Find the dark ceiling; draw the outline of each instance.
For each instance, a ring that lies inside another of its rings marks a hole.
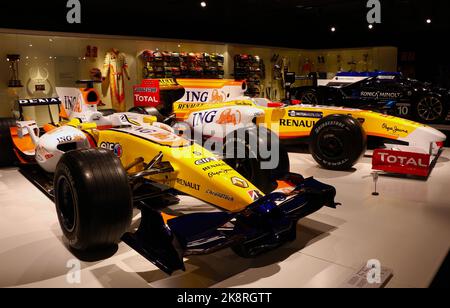
[[[239,43],[306,48],[354,47],[358,46],[381,45],[411,46],[421,44],[439,43],[450,36],[450,1],[440,0],[380,0],[382,7],[382,23],[369,31],[366,16],[369,10],[366,6],[367,0],[207,0],[207,8],[200,7],[201,0],[127,0],[123,1],[111,0],[81,0],[82,8],[82,25],[69,25],[66,21],[66,0],[39,1],[0,1],[0,27],[57,31],[140,36]],[[337,30],[334,34],[329,30],[333,25]],[[428,18],[432,18],[431,25],[424,22]]]

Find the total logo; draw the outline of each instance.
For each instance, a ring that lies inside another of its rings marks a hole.
[[[394,165],[399,165],[407,167],[409,166],[413,167],[428,168],[429,164],[424,162],[422,158],[407,157],[399,156],[395,156],[388,153],[386,153],[380,152],[379,154],[382,163],[386,163]]]
[[[101,142],[100,147],[101,148],[112,151],[116,157],[121,158],[123,154],[123,150],[122,146],[118,143]]]

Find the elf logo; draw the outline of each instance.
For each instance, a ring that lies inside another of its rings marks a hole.
[[[115,156],[121,158],[123,154],[123,149],[121,145],[117,143],[102,142],[99,147],[113,152]]]

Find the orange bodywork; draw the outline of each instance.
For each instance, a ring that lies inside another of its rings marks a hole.
[[[14,145],[19,151],[24,153],[25,152],[35,151],[36,146],[34,144],[31,137],[28,135],[24,136],[23,138],[19,138],[16,127],[11,127],[10,130],[12,138]]]

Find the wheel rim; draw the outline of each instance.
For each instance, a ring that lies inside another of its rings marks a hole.
[[[72,188],[68,180],[63,176],[59,181],[58,187],[57,198],[57,202],[60,214],[60,219],[61,223],[65,230],[69,232],[73,232],[75,228],[76,222],[75,199]]]
[[[314,93],[308,92],[309,93],[305,93],[302,97],[301,100],[303,103],[316,105],[317,103],[318,105],[318,101],[317,97]]]
[[[336,158],[340,157],[344,154],[345,150],[345,146],[341,139],[334,135],[330,134],[326,134],[322,136],[321,137],[319,143],[319,147],[324,155],[329,158]]]
[[[419,101],[417,108],[418,114],[420,118],[426,121],[435,121],[439,119],[442,115],[444,108],[440,99],[435,97],[426,97]]]

